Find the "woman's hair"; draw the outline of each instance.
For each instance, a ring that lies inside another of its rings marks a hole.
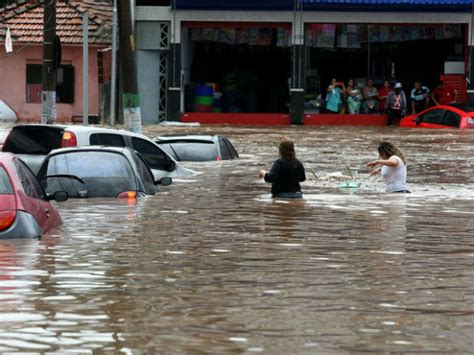
[[[292,160],[296,159],[294,144],[290,139],[286,138],[283,137],[280,142],[279,147],[279,153],[281,157],[286,157]]]
[[[404,156],[399,149],[395,147],[392,143],[388,142],[381,142],[378,147],[378,151],[380,155],[383,159],[388,159],[392,156],[398,156],[406,165],[406,161]]]

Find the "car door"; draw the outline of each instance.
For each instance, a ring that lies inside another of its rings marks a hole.
[[[133,149],[137,151],[149,166],[153,173],[155,180],[158,180],[163,177],[175,177],[175,171],[176,166],[174,162],[163,150],[153,143],[141,138],[135,137],[131,137],[131,144]]]
[[[232,159],[232,155],[228,147],[223,138],[224,137],[219,137],[219,144],[220,156],[222,160],[227,160]]]
[[[28,206],[28,212],[32,214],[40,227],[43,233],[46,233],[60,222],[60,217],[57,211],[46,198],[46,194],[37,179],[29,168],[21,160],[17,159],[15,162],[20,180],[25,193],[27,201],[28,202],[23,205]]]

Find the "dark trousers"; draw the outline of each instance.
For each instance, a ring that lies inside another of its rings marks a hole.
[[[387,123],[389,126],[394,124],[394,122],[399,123],[399,122],[403,117],[403,112],[400,110],[388,109],[388,121]]]

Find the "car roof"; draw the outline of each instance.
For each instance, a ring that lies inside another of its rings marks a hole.
[[[204,140],[209,141],[214,141],[214,139],[219,136],[217,135],[206,135],[194,134],[191,134],[187,135],[165,135],[159,136],[154,138],[154,140],[163,141],[161,142],[167,141],[186,140],[193,141],[191,140],[202,141]]]
[[[67,153],[71,152],[94,151],[100,151],[117,153],[121,154],[125,154],[128,152],[132,152],[131,148],[126,147],[104,146],[81,146],[79,147],[73,147],[61,148],[53,150],[48,154],[50,155],[54,155]]]
[[[74,133],[85,132],[94,132],[98,131],[106,133],[113,133],[117,134],[118,133],[129,136],[150,139],[150,138],[142,134],[132,132],[121,129],[102,127],[96,126],[70,125],[52,124],[54,125],[38,124],[21,124],[14,127],[42,127],[57,128],[66,130],[70,131]]]

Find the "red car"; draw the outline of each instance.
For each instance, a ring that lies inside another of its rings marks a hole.
[[[0,240],[14,238],[36,238],[48,232],[55,227],[61,224],[61,218],[57,210],[50,202],[53,199],[58,202],[65,201],[68,197],[67,193],[62,191],[54,193],[53,195],[47,195],[30,169],[18,158],[12,154],[8,153],[0,153]]]
[[[417,128],[454,128],[467,129],[469,128],[474,129],[474,112],[453,106],[445,106],[441,105],[439,106],[432,107],[417,114],[408,116],[402,119],[400,123],[400,127]]]

